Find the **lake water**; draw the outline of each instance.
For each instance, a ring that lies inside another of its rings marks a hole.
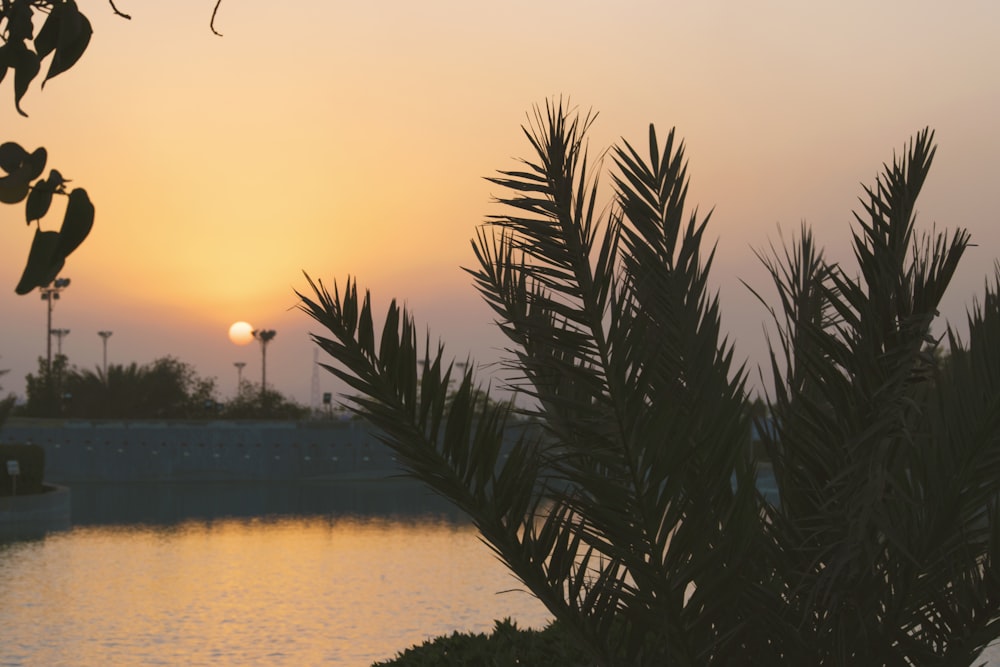
[[[459,631],[489,632],[495,619],[511,616],[523,627],[544,627],[551,618],[539,602],[525,593],[478,539],[475,529],[445,503],[415,483],[366,481],[319,484],[162,484],[74,485],[72,526],[40,534],[0,535],[0,665],[369,665],[434,636]],[[1000,646],[993,646],[982,657],[1000,665]]]
[[[523,627],[543,627],[550,618],[542,605],[522,590],[479,540],[473,527],[417,484],[397,481],[326,484],[139,485],[73,486],[73,521],[70,528],[41,534],[0,537],[0,665],[369,665],[426,639],[455,631],[490,631],[496,618],[512,617]]]

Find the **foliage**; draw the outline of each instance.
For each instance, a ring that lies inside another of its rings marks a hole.
[[[15,291],[22,295],[51,283],[61,271],[69,254],[83,242],[93,226],[95,209],[83,187],[66,192],[68,180],[52,168],[47,178],[40,178],[46,166],[47,153],[44,147],[29,152],[15,141],[0,143],[0,168],[7,174],[0,177],[0,202],[14,204],[26,200],[25,218],[28,224],[37,223],[26,265]],[[48,67],[41,85],[72,68],[80,59],[89,45],[92,34],[91,22],[79,9],[75,0],[3,0],[0,9],[0,84],[13,71],[14,107],[23,116],[27,116],[20,104],[31,84],[41,72],[43,61],[48,60]],[[42,231],[41,220],[51,207],[53,195],[67,196],[68,200],[60,231]],[[209,27],[217,34],[214,23],[221,0],[217,0]],[[131,18],[115,7],[113,0],[108,1],[116,16]]]
[[[928,352],[938,343],[929,336],[941,297],[969,240],[966,231],[914,237],[913,208],[933,156],[932,134],[922,131],[865,194],[854,237],[859,276],[823,260],[808,230],[785,252],[760,253],[779,290],[770,367],[775,389],[766,406],[771,422],[756,421],[774,468],[781,503],[773,505],[754,487],[758,455],[749,445],[752,414],[744,367],[733,364],[733,348],[721,332],[718,297],[707,286],[715,249],[702,247],[709,216],[685,212],[688,183],[683,146],[670,131],[662,145],[651,125],[646,158],[626,140],[613,149],[615,198],[610,208],[597,205],[598,181],[588,170],[585,136],[591,121],[554,102],[537,111],[524,130],[535,156],[491,179],[508,193],[472,243],[479,267],[468,270],[508,339],[512,387],[529,418],[545,425],[541,436],[527,429],[511,448],[501,444],[514,411],[513,402],[490,403],[477,398],[472,368],[463,372],[453,402],[445,400],[456,364],[445,362],[443,345],[419,344],[412,316],[393,301],[377,336],[370,300],[349,277],[342,291],[308,280],[313,293],[300,307],[331,334],[313,338],[338,364],[325,366],[357,392],[352,407],[375,424],[410,472],[468,513],[493,551],[598,663],[606,665],[851,664],[968,664],[1000,631],[1000,524],[995,520],[1000,494],[1000,302],[1000,275],[970,315],[970,343],[949,334],[956,363],[939,372]]]
[[[27,116],[19,105],[31,82],[40,74],[42,61],[51,56],[48,69],[42,84],[73,67],[86,50],[92,34],[91,24],[87,18],[78,8],[74,0],[4,0],[0,9],[0,20],[3,44],[0,48],[0,82],[4,79],[9,70],[13,70],[13,81],[16,109],[22,115]],[[36,32],[35,19],[42,17],[41,26]]]
[[[375,663],[375,667],[459,667],[469,665],[500,667],[513,667],[517,665],[575,665],[581,667],[587,664],[587,654],[555,622],[541,631],[520,629],[510,618],[495,622],[493,633],[462,634],[457,632],[450,636],[441,637],[401,652],[394,659]]]
[[[897,157],[872,188],[866,188],[853,238],[860,278],[822,260],[807,230],[782,260],[765,261],[783,302],[784,320],[778,322],[779,342],[771,357],[774,429],[761,431],[773,463],[782,507],[769,509],[769,536],[773,541],[786,604],[783,621],[797,626],[799,645],[787,647],[784,655],[822,664],[971,664],[983,647],[1000,634],[1000,525],[995,520],[1000,492],[1000,309],[997,304],[1000,273],[969,317],[970,340],[967,347],[949,326],[948,336],[954,362],[940,364],[931,330],[942,297],[970,240],[967,230],[915,236],[914,205],[934,157],[933,135],[927,129],[917,134],[902,157]]]
[[[309,410],[270,388],[263,394],[255,383],[244,381],[237,396],[224,404],[218,401],[215,380],[199,376],[194,367],[171,356],[161,357],[148,364],[109,364],[106,375],[100,367],[93,370],[68,366],[66,355],[55,355],[50,374],[44,359],[40,357],[38,373],[27,375],[27,402],[22,411],[24,416],[45,417],[59,416],[88,419],[267,419],[293,420],[308,416]]]
[[[49,417],[61,414],[62,394],[62,383],[66,376],[69,369],[67,356],[62,354],[55,354],[50,366],[44,357],[38,357],[38,374],[27,374],[26,379],[26,403],[21,410],[25,416]]]
[[[27,376],[27,404],[24,411],[27,416],[61,416],[92,419],[197,418],[218,416],[215,380],[199,377],[191,365],[169,356],[156,359],[151,364],[108,365],[106,376],[101,368],[95,370],[67,368],[65,355],[57,355],[53,361],[52,381],[59,388],[53,392],[46,392],[47,383],[50,379],[46,372],[44,359],[39,359],[39,374]]]
[[[62,269],[66,259],[88,236],[93,226],[95,210],[85,189],[75,188],[67,194],[66,187],[67,180],[55,168],[50,171],[48,178],[37,180],[44,170],[47,158],[46,149],[39,148],[30,154],[16,142],[0,143],[0,167],[7,175],[0,178],[0,202],[11,204],[26,200],[25,216],[27,224],[36,223],[36,229],[26,265],[15,291],[22,295],[51,283]],[[42,231],[40,219],[48,213],[54,195],[67,196],[68,201],[59,231]]]
[[[260,385],[244,380],[239,388],[237,395],[223,405],[220,416],[229,419],[262,419],[295,420],[304,418],[309,415],[309,409],[287,398],[279,392],[270,388],[261,393]]]
[[[51,283],[62,269],[66,258],[88,235],[94,222],[94,208],[84,188],[65,189],[68,182],[56,169],[51,169],[47,178],[40,178],[46,167],[47,153],[43,147],[30,152],[14,141],[0,144],[0,168],[7,175],[0,177],[0,202],[14,204],[26,200],[25,217],[28,224],[37,223],[26,265],[15,291],[22,295]],[[50,59],[42,84],[73,67],[87,48],[92,32],[89,21],[72,0],[5,0],[0,7],[0,83],[12,70],[15,107],[24,116],[21,101],[31,83],[40,74],[42,61]],[[59,231],[42,231],[41,220],[49,211],[54,195],[66,196],[68,201]],[[36,32],[35,20],[43,16],[41,23]]]

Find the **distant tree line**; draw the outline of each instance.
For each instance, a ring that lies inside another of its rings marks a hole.
[[[27,376],[27,402],[14,413],[26,417],[56,417],[94,419],[298,419],[308,416],[309,410],[274,390],[260,391],[260,387],[251,382],[243,382],[236,397],[228,401],[220,401],[214,378],[201,377],[192,365],[170,356],[161,357],[148,364],[109,364],[105,373],[103,369],[82,369],[69,365],[66,355],[55,355],[50,371],[45,360],[40,358],[38,372]]]

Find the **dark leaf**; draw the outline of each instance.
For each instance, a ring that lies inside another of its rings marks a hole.
[[[40,62],[37,54],[23,46],[15,52],[15,60],[14,64],[15,72],[14,84],[15,98],[15,106],[18,112],[23,116],[27,117],[27,114],[20,108],[20,102],[27,91],[30,84],[38,74],[40,69]]]
[[[4,80],[8,69],[12,66],[12,61],[11,63],[13,45],[10,43],[6,43],[0,46],[0,83]]]
[[[29,180],[24,178],[19,173],[0,178],[0,202],[11,204],[19,202],[25,198],[29,191]]]
[[[52,60],[42,86],[49,80],[71,68],[83,54],[88,46],[92,33],[91,23],[77,8],[74,2],[70,0],[62,10],[58,26],[58,37]]]
[[[20,168],[28,156],[27,151],[17,143],[13,142],[6,142],[0,145],[0,168],[9,173],[12,173]]]
[[[15,290],[17,294],[24,295],[36,288],[50,283],[60,271],[64,263],[64,257],[58,250],[60,239],[60,234],[52,231],[44,232],[38,229],[35,234],[23,274]]]
[[[49,176],[48,181],[53,189],[54,192],[64,192],[64,185],[69,182],[69,179],[65,179],[58,170],[52,169]]]
[[[35,38],[34,43],[35,49],[40,59],[47,57],[57,46],[59,31],[65,6],[66,5],[58,4],[53,7],[41,29]]]
[[[45,216],[49,209],[51,204],[54,188],[52,182],[43,180],[36,183],[28,196],[25,210],[26,218],[26,222],[30,223]]]
[[[10,142],[0,145],[0,164],[10,175],[0,178],[0,202],[7,203],[18,203],[28,195],[31,181],[38,177],[43,171],[47,157],[46,149],[40,148],[28,155],[18,144]]]
[[[90,232],[94,221],[95,209],[84,189],[76,188],[70,194],[63,224],[59,233],[58,251],[64,258],[70,254],[80,245]]]
[[[39,177],[44,170],[47,159],[47,153],[45,147],[40,147],[33,152],[26,158],[24,167],[25,167],[28,180],[33,180]]]

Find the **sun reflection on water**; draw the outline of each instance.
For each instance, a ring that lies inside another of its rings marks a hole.
[[[518,586],[479,540],[473,527],[435,518],[409,519],[358,517],[290,517],[266,519],[192,520],[169,526],[84,526],[36,540],[0,546],[0,624],[6,636],[0,646],[0,664],[120,664],[314,664],[369,665],[424,639],[456,630],[488,631],[497,617],[513,616],[521,626],[543,627],[549,619],[542,605],[525,593],[498,593]]]

